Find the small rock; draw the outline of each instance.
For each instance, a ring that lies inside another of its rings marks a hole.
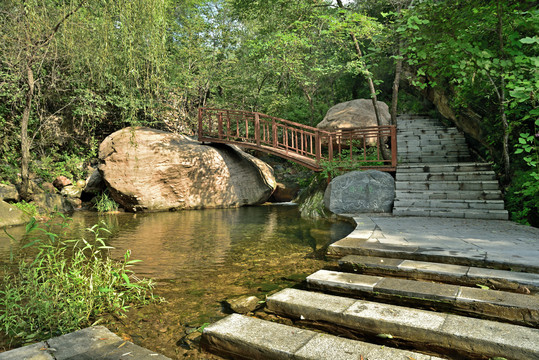
[[[101,174],[98,169],[94,169],[86,180],[86,185],[84,189],[84,192],[89,193],[100,193],[104,191],[106,187]]]
[[[19,194],[15,185],[9,184],[1,184],[0,182],[0,200],[7,201],[19,201]]]
[[[86,185],[86,181],[82,179],[78,179],[75,185],[75,186],[80,188],[83,189],[84,189]]]
[[[289,202],[293,200],[297,195],[299,191],[299,186],[295,185],[291,185],[282,183],[277,183],[274,191],[270,200],[274,202]]]
[[[64,187],[61,190],[61,194],[69,198],[80,198],[80,197],[82,193],[82,188],[77,186],[69,185]]]
[[[65,186],[72,185],[72,184],[71,180],[70,180],[64,176],[59,176],[53,181],[53,185],[59,190],[62,190]]]
[[[49,182],[43,182],[41,185],[42,189],[46,192],[51,193],[56,193],[57,191],[56,187],[51,183]]]
[[[249,312],[254,311],[259,305],[259,299],[255,296],[243,296],[238,298],[227,300],[227,302],[231,309],[233,311],[240,314],[245,314]]]

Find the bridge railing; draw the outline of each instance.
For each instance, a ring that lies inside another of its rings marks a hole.
[[[314,170],[321,170],[324,161],[347,160],[347,164],[358,161],[361,168],[376,168],[387,171],[394,171],[396,166],[396,132],[394,126],[387,126],[358,129],[341,130],[333,132],[329,132],[305,125],[255,112],[236,110],[205,108],[199,108],[198,136],[200,141],[229,143],[245,147],[253,148],[272,153],[299,163]],[[384,160],[382,147],[390,144],[393,158]]]

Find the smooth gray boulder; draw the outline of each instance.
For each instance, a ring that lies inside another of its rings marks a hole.
[[[387,173],[374,170],[368,170],[366,171],[354,171],[337,177],[332,180],[325,191],[324,198],[324,204],[327,209],[336,214],[378,213],[387,213],[391,212],[395,195],[395,186],[393,177]]]

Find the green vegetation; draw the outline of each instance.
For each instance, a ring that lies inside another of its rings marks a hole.
[[[138,260],[131,260],[128,251],[122,261],[111,260],[107,255],[109,248],[100,235],[108,230],[100,224],[87,229],[90,239],[64,240],[61,233],[69,223],[67,218],[62,218],[61,222],[51,221],[39,226],[34,218],[26,227],[29,242],[22,247],[18,262],[5,271],[6,274],[0,283],[0,328],[10,339],[13,345],[41,340],[76,330],[97,323],[101,316],[108,314],[123,315],[130,306],[142,305],[156,300],[152,294],[153,285],[151,281],[137,279],[129,268]]]
[[[318,123],[331,105],[352,99],[377,97],[401,112],[437,113],[456,124],[468,134],[480,157],[493,162],[505,188],[513,219],[526,223],[538,218],[536,208],[529,208],[526,215],[520,210],[537,200],[539,184],[537,166],[539,67],[539,7],[534,0],[413,1],[405,0],[352,1],[308,0],[276,0],[271,2],[256,0],[148,0],[90,1],[6,0],[0,6],[0,162],[0,180],[21,184],[23,199],[32,173],[46,180],[58,174],[80,177],[85,170],[74,165],[96,156],[97,145],[109,134],[128,125],[142,125],[189,134],[196,133],[197,107],[205,106],[254,110],[310,125]]]
[[[107,192],[105,191],[97,196],[93,199],[95,208],[99,213],[112,212],[118,211],[119,206],[113,199],[109,197]]]

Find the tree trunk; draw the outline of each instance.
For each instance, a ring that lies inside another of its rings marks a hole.
[[[370,74],[364,68],[366,75],[367,81],[371,97],[378,126],[384,125],[380,117],[377,102],[376,89],[375,91],[374,83]],[[382,154],[383,159],[387,160],[391,159],[391,150],[384,145],[388,143],[388,137],[383,138],[379,139],[381,142],[380,147]],[[359,60],[361,61],[363,57],[357,38],[353,32],[350,32],[350,37],[351,37]],[[341,0],[337,0],[338,6],[341,8],[345,8]]]
[[[393,84],[392,92],[391,113],[391,121],[392,125],[396,125],[397,121],[397,114],[398,96],[400,79],[402,71],[402,50],[401,52],[402,44],[402,40],[399,39],[398,45],[397,58],[395,69],[395,76]]]
[[[499,109],[503,127],[503,153],[504,167],[505,177],[506,183],[510,175],[510,162],[508,141],[509,137],[509,127],[506,115],[505,108],[505,82],[503,64],[502,66],[502,70],[500,74],[500,88],[499,95],[500,107]],[[499,41],[499,47],[501,59],[505,59],[504,53],[503,32],[502,5],[500,1],[501,0],[497,0],[497,5],[498,9],[497,14],[498,17],[497,30]]]
[[[29,185],[29,171],[30,149],[30,140],[28,134],[28,127],[34,93],[34,74],[30,64],[27,67],[27,83],[28,89],[26,94],[25,103],[21,124],[21,173],[22,181],[20,194],[23,199],[27,201],[32,200]]]

